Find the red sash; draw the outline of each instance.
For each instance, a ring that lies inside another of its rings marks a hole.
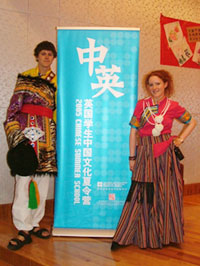
[[[53,111],[50,109],[49,108],[37,105],[30,104],[26,104],[22,106],[21,112],[25,113],[29,113],[31,115],[36,115],[45,116],[52,119],[53,117]]]

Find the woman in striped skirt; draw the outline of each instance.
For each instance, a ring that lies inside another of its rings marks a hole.
[[[132,172],[132,182],[113,240],[111,248],[113,250],[120,247],[132,244],[137,245],[141,248],[160,248],[171,243],[183,243],[183,187],[182,178],[180,172],[180,164],[174,149],[180,146],[192,131],[196,125],[196,121],[192,118],[190,113],[176,102],[169,99],[173,92],[173,82],[171,74],[164,70],[157,70],[151,72],[145,76],[144,82],[150,97],[138,101],[130,123],[131,127],[129,144],[130,148],[129,165]],[[178,136],[171,136],[172,123],[175,118],[186,125]],[[137,145],[136,144],[136,137],[138,134]]]

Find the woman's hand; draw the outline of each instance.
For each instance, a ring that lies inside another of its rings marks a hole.
[[[129,165],[130,171],[133,171],[134,169],[135,164],[135,160],[129,160]]]
[[[191,133],[195,127],[196,125],[196,120],[193,118],[192,117],[189,123],[185,125],[180,134],[179,137],[176,137],[173,142],[174,142],[174,145],[178,147],[179,147]]]
[[[176,137],[173,142],[175,143],[173,144],[177,147],[178,147],[183,143],[183,139],[179,137]]]

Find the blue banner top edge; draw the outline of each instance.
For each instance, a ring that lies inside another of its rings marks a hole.
[[[76,26],[74,27],[56,27],[57,30],[65,30],[63,29],[72,30],[127,30],[136,31],[140,31],[140,28],[135,28],[127,27],[129,28],[123,27],[79,27],[81,26],[77,27]]]

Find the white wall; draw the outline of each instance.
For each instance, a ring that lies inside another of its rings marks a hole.
[[[199,108],[200,102],[199,98],[200,86],[200,70],[194,69],[165,66],[160,66],[160,27],[159,20],[161,12],[164,16],[200,23],[200,0],[145,0],[141,1],[135,0],[0,0],[0,23],[1,27],[0,34],[1,45],[0,54],[1,61],[0,66],[0,143],[1,150],[0,157],[0,180],[1,184],[0,189],[0,204],[12,202],[14,180],[10,175],[6,162],[7,144],[2,124],[5,119],[6,111],[15,83],[17,74],[35,65],[33,54],[33,50],[38,42],[45,40],[53,41],[56,45],[56,26],[100,26],[139,27],[141,30],[140,53],[139,78],[139,97],[143,97],[144,93],[141,87],[141,80],[143,75],[147,72],[153,69],[165,68],[171,72],[175,79],[175,86],[176,92],[173,98],[177,100],[191,112],[193,116],[197,119],[198,125],[196,129],[183,145],[182,149],[186,157],[184,161],[185,169],[185,183],[195,183],[200,182],[200,164],[197,162],[200,157],[199,141],[200,137],[200,117]],[[48,197],[53,198],[54,183],[52,178]],[[176,123],[174,131],[176,133],[181,127]],[[56,62],[52,67],[56,71]]]

